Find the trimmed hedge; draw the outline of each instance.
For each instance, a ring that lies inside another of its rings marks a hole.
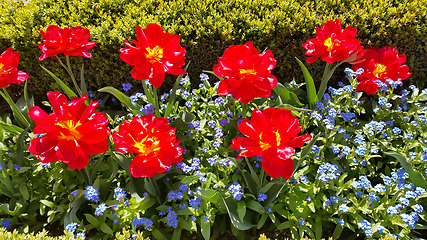
[[[38,59],[41,53],[36,44],[41,42],[40,30],[52,24],[62,27],[82,26],[90,29],[91,39],[99,42],[92,50],[92,59],[73,57],[72,62],[76,72],[85,64],[86,79],[91,90],[109,85],[118,87],[125,82],[135,83],[130,75],[131,67],[119,58],[119,49],[124,47],[123,40],[136,39],[135,29],[136,25],[144,27],[153,22],[160,24],[165,30],[180,36],[182,45],[187,49],[187,62],[192,61],[188,70],[193,79],[204,70],[211,70],[227,47],[232,44],[242,44],[248,41],[254,41],[254,45],[261,51],[268,48],[272,50],[277,62],[276,68],[273,72],[281,82],[294,80],[303,81],[301,71],[294,58],[306,59],[302,43],[315,36],[315,27],[320,26],[328,20],[339,18],[344,26],[351,25],[358,28],[357,37],[365,48],[389,46],[397,46],[400,53],[406,54],[408,66],[413,74],[406,82],[416,84],[423,88],[426,81],[427,51],[427,0],[400,1],[396,0],[313,0],[307,1],[291,0],[285,1],[255,0],[251,1],[243,0],[226,1],[212,0],[177,0],[171,1],[153,0],[30,0],[26,3],[13,0],[3,0],[0,6],[0,52],[11,46],[21,55],[20,70],[27,72],[30,76],[30,89],[38,89],[37,93],[44,95],[49,89],[59,89],[51,78],[38,65],[43,65],[66,81],[68,77],[55,58],[49,58],[40,63]],[[320,59],[313,64],[306,64],[316,79],[320,79],[324,64]],[[173,76],[168,76],[165,88],[169,89]]]

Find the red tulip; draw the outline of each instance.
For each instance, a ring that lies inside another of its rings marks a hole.
[[[241,150],[237,158],[245,156],[250,157],[256,155],[263,155],[262,166],[266,173],[273,178],[281,176],[285,179],[289,179],[292,175],[294,167],[294,162],[291,158],[295,152],[295,148],[301,148],[305,142],[310,141],[312,137],[311,135],[298,135],[302,128],[299,123],[299,121],[288,109],[282,109],[268,108],[263,111],[256,109],[253,110],[251,120],[245,119],[239,124],[238,129],[245,137],[237,137],[233,139],[233,143],[231,147],[236,150]]]
[[[28,75],[26,73],[17,70],[17,67],[19,63],[19,54],[17,51],[13,52],[12,48],[7,48],[0,56],[0,88],[5,88],[10,86],[10,84],[19,84],[23,82],[28,79]]]
[[[277,63],[271,51],[268,50],[260,54],[254,47],[252,42],[249,42],[244,45],[233,45],[225,50],[223,56],[219,60],[219,64],[214,67],[214,72],[217,76],[225,78],[219,83],[218,92],[222,96],[232,94],[235,99],[243,103],[250,103],[255,97],[263,98],[267,98],[271,95],[271,91],[278,83],[277,79],[271,73]]]
[[[302,46],[307,50],[305,54],[312,56],[307,58],[307,63],[313,63],[317,58],[322,57],[323,60],[330,64],[339,61],[343,61],[348,59],[351,57],[355,57],[354,54],[362,50],[364,48],[360,46],[360,41],[355,38],[358,29],[349,26],[342,30],[341,27],[341,23],[337,18],[334,23],[332,20],[325,23],[321,28],[317,27],[316,30],[317,35],[316,38],[308,40]]]
[[[180,162],[182,159],[183,149],[178,146],[180,139],[177,139],[175,134],[176,129],[169,126],[167,119],[149,114],[141,117],[134,117],[132,121],[124,120],[124,123],[120,124],[118,132],[113,132],[113,140],[116,145],[116,151],[123,153],[138,153],[131,162],[130,170],[133,177],[152,177],[159,173],[165,172],[174,163]]]
[[[133,40],[131,42],[137,46],[135,47],[125,40],[124,41],[125,45],[130,48],[124,48],[120,49],[120,56],[123,61],[135,67],[131,71],[132,77],[137,80],[149,80],[154,87],[159,88],[165,80],[165,73],[174,74],[172,75],[187,74],[181,67],[185,65],[185,49],[180,44],[180,37],[177,35],[173,35],[170,33],[164,33],[162,28],[158,25],[153,23],[147,26],[143,31],[140,26],[136,26],[137,41]]]
[[[91,58],[91,54],[87,51],[92,48],[96,45],[96,41],[90,42],[89,43],[90,31],[80,26],[72,28],[66,28],[62,29],[55,25],[51,25],[47,28],[46,33],[41,30],[40,32],[42,36],[43,44],[38,44],[38,46],[43,53],[43,55],[38,59],[41,61],[48,57],[55,56],[62,53],[69,56],[82,56],[87,58]]]
[[[84,93],[82,98],[76,97],[72,97],[69,103],[65,95],[58,92],[49,92],[47,95],[54,112],[48,115],[47,113],[37,106],[30,109],[29,116],[35,121],[36,126],[33,132],[42,136],[31,140],[28,150],[34,155],[42,154],[37,158],[44,163],[59,161],[66,163],[72,170],[76,169],[80,170],[86,167],[91,155],[103,153],[107,150],[108,146],[109,129],[105,126],[109,123],[104,113],[94,112],[99,102],[91,102],[89,106],[86,106],[85,102],[88,98]]]
[[[368,49],[363,56],[359,64],[353,65],[352,70],[355,71],[360,68],[364,69],[364,72],[357,77],[359,81],[356,91],[364,91],[368,94],[375,94],[379,88],[378,84],[376,82],[379,80],[389,85],[386,80],[390,79],[394,81],[401,81],[409,77],[411,74],[409,71],[409,67],[405,65],[401,65],[407,60],[404,54],[400,55],[395,47],[392,49],[387,46],[382,48],[378,48]]]

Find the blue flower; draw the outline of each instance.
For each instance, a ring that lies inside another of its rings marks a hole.
[[[342,226],[344,226],[344,220],[343,219],[339,219],[337,223],[341,225]]]
[[[299,225],[302,226],[306,224],[306,220],[302,218],[299,218],[298,221]]]
[[[184,86],[185,85],[191,80],[188,78],[181,78],[180,83],[180,84]]]
[[[416,213],[421,213],[423,210],[423,206],[419,204],[414,204],[416,205],[412,205],[412,207]]]
[[[103,203],[101,204],[96,208],[95,213],[96,216],[100,216],[103,215],[103,214],[106,209],[106,205],[107,204]]]
[[[401,134],[401,132],[400,128],[396,127],[394,127],[392,131],[393,131],[393,133],[397,135]]]
[[[203,82],[204,81],[209,80],[209,76],[207,74],[203,73],[199,75],[200,80]]]
[[[130,83],[123,83],[122,86],[124,91],[127,92],[132,88],[132,84]]]
[[[15,171],[16,170],[19,170],[20,169],[19,165],[18,165],[14,166]]]
[[[77,196],[77,190],[73,190],[75,191],[71,192],[70,197],[72,198]]]
[[[99,202],[99,193],[97,189],[91,186],[87,186],[86,189],[85,193],[84,191],[85,197],[86,199],[94,202],[97,203]]]
[[[317,145],[313,145],[311,151],[311,152],[317,154],[315,153],[319,153],[319,147]]]
[[[340,199],[341,198],[337,196],[333,196],[329,199],[334,203],[338,203],[338,202]]]
[[[347,205],[343,204],[339,206],[339,210],[341,213],[349,211],[349,207]]]
[[[299,178],[298,178],[301,183],[309,184],[308,183],[310,182],[307,176],[305,175],[300,175]]]
[[[323,110],[325,107],[322,102],[318,101],[316,101],[316,104],[317,110]]]
[[[356,114],[354,113],[349,112],[347,113],[341,113],[341,118],[346,122],[350,121],[351,120],[356,117]]]
[[[78,226],[79,228],[79,224],[77,223],[71,222],[73,223],[68,224],[65,228],[65,230],[71,233],[74,233],[76,230]]]
[[[331,207],[332,206],[332,202],[328,199],[326,199],[325,202],[324,202],[327,207]]]
[[[116,197],[116,201],[120,201],[119,202],[124,198],[125,198],[127,194],[126,191],[118,187],[114,189],[114,194]]]
[[[79,236],[82,240],[85,240],[85,234],[82,232],[79,233],[78,232],[76,236],[78,240]]]
[[[267,199],[267,195],[263,193],[259,193],[258,197],[258,201],[262,202]]]
[[[190,207],[191,207],[197,210],[200,206],[202,202],[200,198],[194,198],[196,199],[191,199],[189,202]]]

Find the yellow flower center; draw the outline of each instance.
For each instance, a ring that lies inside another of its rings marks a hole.
[[[137,148],[138,148],[139,151],[138,152],[143,154],[146,155],[151,154],[149,153],[161,150],[159,146],[160,142],[157,138],[153,137],[149,137],[148,134],[145,138],[138,142],[136,141],[134,145],[133,146]]]
[[[386,68],[386,66],[381,64],[376,64],[376,68],[374,69],[373,74],[378,78],[380,78],[382,74],[385,74]]]
[[[324,45],[325,46],[329,49],[327,49],[329,53],[330,52],[331,52],[335,44],[336,40],[332,41],[332,40],[333,39],[329,38],[325,40]]]
[[[274,133],[275,133],[276,137],[277,146],[280,146],[281,141],[281,137],[277,129]]]
[[[256,73],[257,72],[253,69],[241,69],[239,70],[241,75],[255,75]]]
[[[148,61],[151,63],[157,62],[163,58],[163,48],[157,46],[151,49],[150,47],[146,48],[147,52],[145,55]]]
[[[60,139],[72,140],[76,140],[81,138],[83,136],[75,129],[82,124],[80,122],[79,120],[76,124],[74,121],[75,120],[66,120],[56,123],[55,125],[59,126],[65,129],[69,130],[69,131],[71,135],[65,135],[62,131],[61,134]]]

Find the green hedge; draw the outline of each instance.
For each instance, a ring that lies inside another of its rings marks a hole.
[[[358,28],[357,36],[365,48],[389,46],[397,46],[400,53],[407,54],[407,62],[413,74],[407,81],[415,83],[423,88],[426,77],[427,56],[426,52],[427,26],[427,0],[400,1],[396,0],[312,0],[308,1],[290,0],[285,1],[257,0],[252,1],[244,0],[225,1],[213,0],[176,0],[172,1],[150,0],[31,0],[27,3],[13,0],[3,0],[0,4],[0,52],[11,46],[20,52],[21,60],[20,69],[30,75],[30,87],[38,89],[40,94],[44,94],[48,89],[58,89],[52,78],[42,71],[39,65],[42,64],[64,79],[68,77],[55,58],[49,58],[40,63],[38,59],[41,53],[36,44],[41,42],[40,29],[45,30],[51,23],[63,27],[83,26],[90,29],[92,39],[99,43],[90,51],[94,54],[90,60],[79,57],[72,58],[72,64],[80,66],[84,62],[90,89],[95,89],[108,85],[119,87],[122,82],[133,82],[130,72],[131,67],[123,62],[119,57],[119,49],[124,47],[123,40],[136,39],[135,32],[136,24],[144,27],[153,21],[160,24],[165,30],[182,37],[182,44],[187,50],[187,62],[192,61],[188,70],[193,80],[204,70],[211,70],[227,47],[232,44],[242,44],[248,41],[254,41],[254,45],[261,51],[268,48],[272,50],[277,61],[277,66],[273,72],[281,82],[294,80],[303,82],[302,75],[294,57],[305,59],[302,43],[315,36],[315,27],[321,25],[328,20],[339,18],[344,26],[351,25]],[[324,64],[320,59],[311,65],[306,64],[316,79],[320,79]],[[170,83],[172,78],[166,79]]]

